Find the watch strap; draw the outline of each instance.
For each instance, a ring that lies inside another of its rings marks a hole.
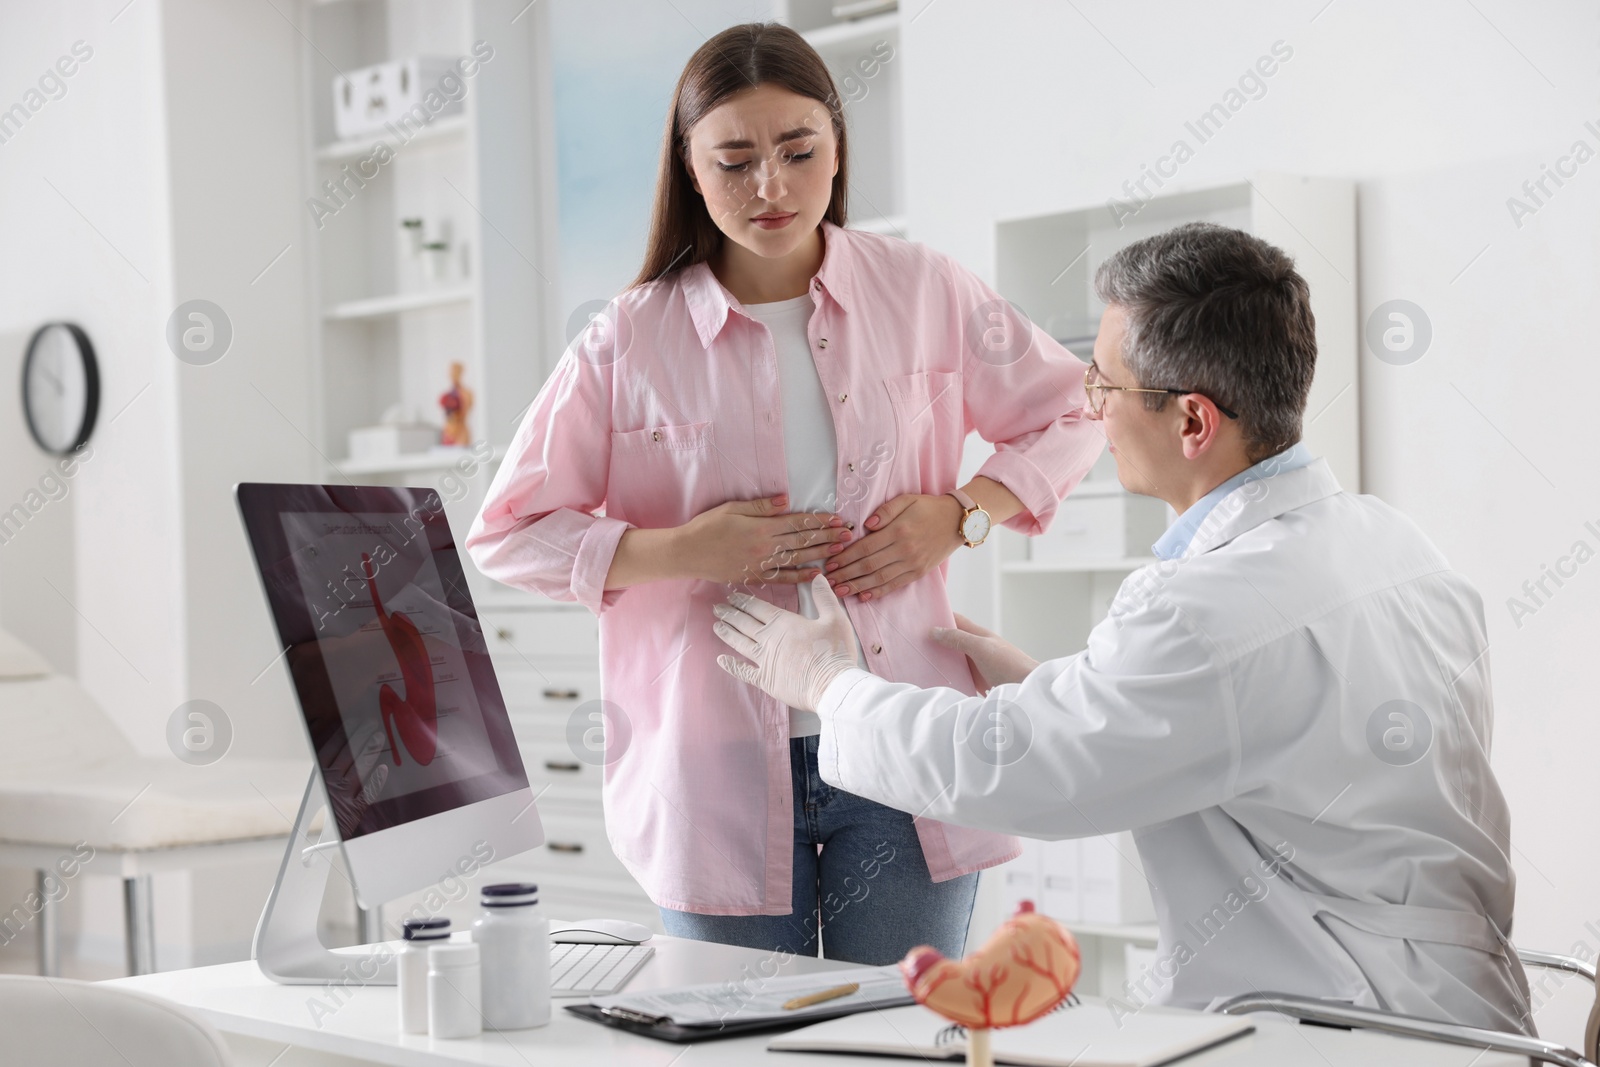
[[[959,489],[953,489],[947,494],[954,497],[964,509],[962,518],[958,524],[957,533],[967,548],[977,547],[978,542],[973,542],[968,536],[965,528],[967,519],[975,512],[981,509],[971,497]]]

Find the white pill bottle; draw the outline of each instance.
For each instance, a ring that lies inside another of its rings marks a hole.
[[[538,906],[538,886],[530,883],[506,883],[481,887],[480,896],[481,914],[472,927],[472,939],[480,948],[484,1026],[489,1030],[516,1030],[547,1025],[551,1016],[549,923]]]
[[[442,917],[405,919],[402,924],[403,947],[397,962],[397,976],[400,1011],[400,1028],[403,1033],[424,1034],[428,1033],[428,949],[435,944],[446,943],[450,936],[450,919]]]
[[[429,1036],[438,1039],[458,1039],[480,1036],[482,1027],[479,947],[471,942],[450,942],[435,943],[428,951],[429,965]]]

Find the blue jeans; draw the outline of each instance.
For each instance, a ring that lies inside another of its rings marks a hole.
[[[792,912],[787,915],[723,916],[659,909],[668,935],[872,965],[897,963],[911,948],[926,944],[955,959],[963,954],[979,876],[977,871],[935,884],[931,879],[911,816],[830,786],[821,779],[817,766],[818,736],[791,739],[794,817]]]

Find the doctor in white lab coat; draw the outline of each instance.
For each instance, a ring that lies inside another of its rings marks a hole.
[[[1195,223],[1133,244],[1101,267],[1095,285],[1106,305],[1088,385],[1126,488],[1166,500],[1180,517],[1154,548],[1159,561],[1129,576],[1083,652],[1041,664],[967,619],[934,636],[967,653],[980,694],[890,682],[857,668],[844,610],[820,576],[813,582],[821,617],[812,621],[741,593],[716,607],[724,668],[791,705],[820,713],[822,778],[845,791],[936,819],[1047,840],[1132,831],[1157,908],[1160,937],[1152,983],[1111,991],[1114,1010],[1133,1011],[1149,1000],[1197,1008],[1249,991],[1293,992],[1507,1031],[1532,1032],[1526,978],[1509,945],[1514,900],[1507,805],[1489,765],[1493,707],[1481,598],[1407,518],[1375,498],[1348,494],[1298,440],[1316,353],[1307,286],[1281,251],[1242,232]]]

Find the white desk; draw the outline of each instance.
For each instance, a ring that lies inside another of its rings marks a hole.
[[[225,1034],[242,1067],[354,1067],[378,1063],[390,1067],[441,1067],[468,1064],[502,1067],[610,1067],[621,1064],[649,1067],[716,1067],[768,1063],[775,1067],[886,1067],[898,1061],[873,1057],[765,1052],[769,1033],[680,1046],[629,1034],[570,1015],[557,999],[552,1022],[543,1028],[443,1042],[398,1033],[396,991],[392,986],[352,989],[342,1007],[316,1024],[307,1002],[327,996],[320,986],[280,986],[263,977],[251,961],[115,980],[111,984],[163,996],[194,1008]],[[1525,1060],[1380,1035],[1298,1025],[1269,1016],[1256,1016],[1256,1033],[1181,1061],[1182,1067],[1278,1067],[1301,1063],[1324,1067],[1514,1067]],[[658,936],[649,942],[657,951],[626,987],[630,991],[731,980],[772,970],[770,953]],[[781,968],[783,974],[814,973],[851,967],[832,961],[796,958]]]

